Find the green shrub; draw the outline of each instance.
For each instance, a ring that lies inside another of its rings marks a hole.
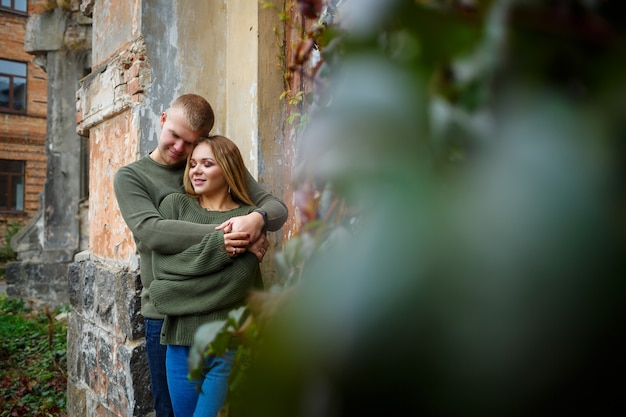
[[[2,371],[0,382],[0,416],[26,416],[39,417],[48,416],[61,417],[66,416],[66,373],[67,327],[66,320],[57,320],[57,315],[67,312],[67,307],[54,309],[36,310],[28,309],[22,300],[9,300],[3,293],[0,297],[0,367]]]
[[[17,259],[17,255],[12,249],[11,245],[11,241],[12,237],[18,233],[21,228],[21,224],[16,221],[5,224],[4,239],[4,244],[0,248],[0,262],[4,263],[14,261]]]

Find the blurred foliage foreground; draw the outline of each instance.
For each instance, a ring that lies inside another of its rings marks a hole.
[[[351,0],[339,2],[331,41],[320,48],[324,62],[317,74],[318,88],[301,144],[297,176],[299,190],[313,190],[299,214],[316,212],[276,258],[287,284],[250,300],[255,321],[242,326],[237,312],[229,327],[242,335],[249,346],[235,375],[228,410],[231,416],[353,416],[364,415],[477,416],[550,416],[571,413],[590,415],[626,415],[623,332],[625,297],[624,257],[626,97],[626,15],[623,1],[407,1]]]

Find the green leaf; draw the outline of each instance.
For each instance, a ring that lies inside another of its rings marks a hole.
[[[229,319],[232,318],[236,324],[235,323],[235,328],[237,329],[243,324],[243,320],[244,320],[248,310],[246,306],[242,306],[229,312]]]
[[[190,376],[194,376],[193,379],[196,379],[200,376],[204,359],[204,354],[207,348],[216,338],[222,329],[226,321],[217,321],[215,322],[205,323],[198,328],[194,336],[194,343],[189,353],[188,364],[190,371]]]

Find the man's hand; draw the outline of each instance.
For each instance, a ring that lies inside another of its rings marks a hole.
[[[262,231],[265,225],[264,222],[263,215],[257,212],[252,212],[247,215],[234,217],[230,219],[218,226],[217,226],[215,230],[219,230],[223,229],[227,232],[244,232],[250,234],[250,242],[255,242],[262,235]]]
[[[266,236],[263,232],[256,241],[252,242],[247,249],[248,251],[254,253],[256,256],[260,264],[262,262],[265,255],[269,246],[269,241]]]
[[[261,263],[269,246],[269,242],[266,236],[262,231],[265,225],[263,215],[257,212],[252,212],[247,215],[234,217],[217,226],[215,230],[224,230],[225,233],[232,233],[239,232],[249,234],[249,240],[245,245],[239,246],[234,250],[231,245],[227,250],[231,250],[232,256],[248,251],[254,254]]]

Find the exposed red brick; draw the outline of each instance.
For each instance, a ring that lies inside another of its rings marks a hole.
[[[34,57],[24,50],[27,16],[10,13],[0,13],[0,58],[27,63],[27,114],[0,113],[0,159],[22,160],[26,161],[24,215],[10,214],[0,214],[0,223],[15,221],[25,224],[36,214],[39,208],[39,195],[43,190],[46,177],[46,154],[45,150],[47,95],[47,74],[33,62]],[[30,0],[29,5],[29,12],[44,12],[50,1]]]

